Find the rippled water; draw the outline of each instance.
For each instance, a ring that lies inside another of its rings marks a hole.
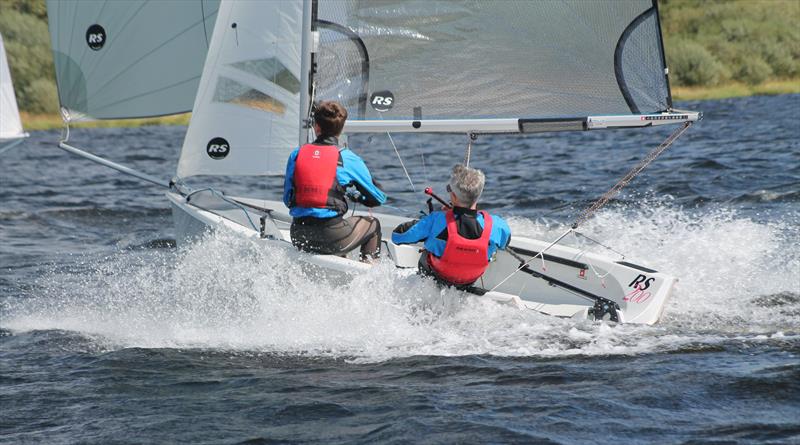
[[[0,158],[0,442],[137,443],[151,442],[244,443],[408,443],[799,443],[800,423],[800,95],[680,104],[707,115],[581,231],[637,261],[678,276],[681,280],[660,324],[652,327],[572,321],[519,311],[437,287],[382,264],[342,288],[312,280],[293,258],[220,232],[189,248],[178,250],[164,192],[56,149],[57,132],[34,132],[30,141]],[[548,239],[556,237],[580,212],[668,134],[670,128],[530,136],[481,136],[473,147],[472,163],[488,173],[485,206],[509,218],[514,233]],[[177,127],[74,130],[72,143],[165,179],[172,175],[185,128]],[[393,136],[417,191],[430,184],[441,189],[450,166],[464,155],[466,136]],[[423,203],[407,179],[385,134],[349,140],[391,192],[390,212],[414,215]],[[232,181],[212,180],[227,192],[276,198],[280,178],[247,178]]]

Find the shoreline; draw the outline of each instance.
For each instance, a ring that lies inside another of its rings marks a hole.
[[[744,97],[770,95],[793,94],[800,93],[800,78],[794,79],[784,79],[770,80],[757,85],[749,85],[738,82],[732,82],[721,85],[709,87],[696,87],[676,86],[671,89],[674,101],[717,100],[738,97]]]
[[[717,100],[738,97],[745,97],[763,95],[800,94],[800,78],[797,79],[775,80],[768,81],[758,85],[748,85],[740,83],[732,83],[711,87],[672,87],[673,101]],[[144,126],[169,125],[188,125],[192,113],[184,113],[176,115],[141,119],[104,120],[76,122],[70,126],[74,128],[100,128],[123,127],[133,128]],[[25,131],[34,131],[58,129],[64,127],[60,114],[36,114],[21,112],[21,119]]]

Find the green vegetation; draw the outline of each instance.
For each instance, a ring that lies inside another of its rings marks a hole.
[[[675,86],[702,87],[714,87],[731,82],[737,82],[749,85],[758,85],[772,79],[800,79],[800,0],[660,0],[660,10],[671,81]]]
[[[676,99],[705,99],[757,94],[800,93],[800,0],[660,0],[659,4],[671,81]],[[57,128],[60,124],[45,0],[0,0],[0,32],[3,36],[19,104],[26,129]],[[86,126],[181,124],[188,122],[187,114],[174,118],[158,118],[81,124]]]
[[[102,120],[80,121],[70,123],[71,128],[94,128],[117,127],[135,127],[161,125],[188,125],[192,113],[184,113],[176,115],[138,119]],[[36,114],[21,111],[21,119],[26,130],[44,130],[58,128],[63,126],[63,121],[60,115],[51,113],[43,114]]]
[[[0,0],[0,33],[3,37],[18,103],[21,110],[36,113],[58,113],[58,102],[51,48],[47,22],[46,6],[44,0]]]

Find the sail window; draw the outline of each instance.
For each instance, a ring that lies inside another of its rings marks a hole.
[[[242,61],[231,64],[232,67],[272,82],[293,94],[299,93],[301,84],[298,78],[285,66],[276,57],[270,57],[272,58]]]
[[[266,94],[249,86],[240,83],[232,79],[225,77],[219,77],[216,87],[214,97],[215,102],[229,103],[271,113],[284,114],[286,110],[285,104]]]

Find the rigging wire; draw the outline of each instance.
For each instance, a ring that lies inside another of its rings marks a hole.
[[[468,138],[464,162],[464,166],[469,167],[469,163],[471,158],[471,154],[472,146],[473,141],[477,140],[477,134],[473,133],[469,132],[471,133],[467,133],[467,138]]]
[[[690,121],[687,121],[666,138],[660,145],[653,150],[635,166],[621,179],[610,189],[590,206],[584,210],[569,229],[537,254],[523,263],[491,289],[490,292],[495,290],[518,272],[528,266],[531,262],[537,258],[541,258],[544,268],[544,253],[560,241],[570,233],[575,232],[578,226],[582,224],[592,215],[605,205],[615,196],[662,153],[668,148],[694,123]]]
[[[690,121],[686,121],[682,126],[677,129],[663,142],[645,157],[609,190],[589,207],[582,212],[572,225],[572,229],[575,229],[606,204],[615,196],[649,165],[694,123]]]
[[[386,133],[393,148],[397,156],[401,166],[411,186],[413,192],[417,192],[415,186],[405,165],[397,147],[389,131],[386,132]],[[380,119],[383,120],[383,116],[379,114]]]

